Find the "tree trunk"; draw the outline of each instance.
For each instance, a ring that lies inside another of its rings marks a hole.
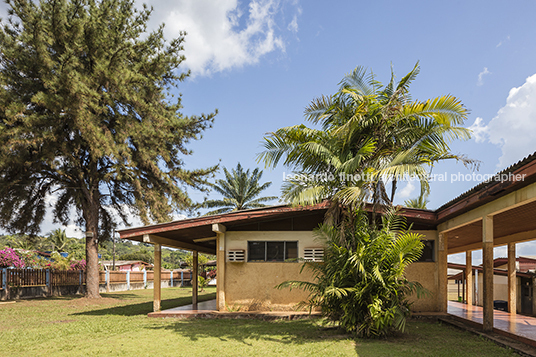
[[[99,211],[99,205],[91,204],[89,209],[85,212],[86,222],[86,295],[87,298],[100,298],[99,289],[99,277],[98,254],[98,233]]]
[[[390,201],[391,201],[391,205],[393,205],[395,195],[397,188],[397,181],[398,180],[394,179],[392,181],[392,187]]]

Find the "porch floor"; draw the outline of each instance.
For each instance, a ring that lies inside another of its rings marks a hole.
[[[310,315],[308,311],[245,311],[229,312],[217,311],[216,300],[211,300],[198,303],[197,308],[195,308],[192,304],[156,312],[149,313],[147,317],[164,318],[256,318],[265,320],[282,319],[288,319],[290,320],[303,318],[316,317],[320,316],[320,312],[312,312]]]
[[[203,317],[210,317],[210,313],[216,312],[217,308],[215,299],[211,300],[205,301],[198,303],[196,308],[191,304],[178,307],[156,312],[149,313],[147,317],[157,317],[161,318],[168,317],[184,318]]]
[[[536,318],[518,314],[513,315],[507,312],[497,310],[493,310],[494,326],[494,332],[514,339],[532,346],[536,348]],[[479,306],[469,306],[463,303],[449,301],[447,311],[449,315],[461,320],[468,321],[477,327],[482,328],[483,320],[483,308]]]

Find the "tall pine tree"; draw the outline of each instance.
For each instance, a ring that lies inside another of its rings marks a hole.
[[[212,125],[214,114],[187,117],[180,113],[181,101],[169,93],[189,74],[179,72],[178,67],[185,58],[181,54],[184,35],[167,43],[163,35],[163,26],[152,32],[146,32],[151,9],[136,10],[132,0],[43,0],[37,4],[30,0],[8,0],[9,18],[0,31],[0,226],[12,232],[37,234],[50,202],[55,221],[66,224],[73,219],[71,211],[77,212],[74,220],[86,229],[87,283],[87,297],[98,297],[98,239],[107,237],[116,223],[115,216],[126,222],[129,212],[139,216],[144,223],[167,221],[173,211],[188,208],[191,203],[185,188],[202,189],[215,167],[187,171],[180,156],[192,153],[184,146],[191,140],[198,139],[203,131]],[[50,195],[55,195],[57,200],[49,200]]]

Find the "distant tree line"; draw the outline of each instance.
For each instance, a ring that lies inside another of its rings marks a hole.
[[[84,239],[66,237],[64,245],[59,250],[57,243],[54,242],[54,234],[47,236],[43,236],[15,234],[13,235],[0,235],[0,249],[6,247],[24,249],[24,250],[45,252],[54,251],[59,251],[68,253],[70,258],[80,260],[85,258],[85,243]],[[116,260],[140,260],[152,264],[154,261],[154,255],[152,245],[143,243],[137,244],[130,241],[116,241],[115,247],[116,255]],[[191,265],[191,253],[187,251],[162,248],[162,266],[167,269],[177,269],[181,267],[181,261]],[[113,260],[113,241],[105,241],[100,244],[99,250],[100,260]],[[200,255],[199,263],[202,264],[213,258],[209,256]]]

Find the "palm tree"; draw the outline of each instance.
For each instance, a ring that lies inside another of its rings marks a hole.
[[[325,241],[324,262],[308,262],[305,266],[313,269],[314,281],[286,281],[277,287],[299,288],[309,292],[309,299],[303,303],[311,308],[320,308],[324,316],[347,331],[364,337],[383,336],[397,330],[404,331],[406,319],[410,312],[410,305],[407,298],[415,292],[419,296],[429,294],[419,283],[407,281],[404,276],[405,268],[420,257],[423,245],[421,241],[422,236],[407,230],[405,219],[392,210],[383,215],[381,228],[375,228],[370,224],[367,214],[363,211],[359,211],[351,218],[347,218],[344,225],[334,226],[325,224],[315,231],[317,238]]]
[[[244,171],[240,163],[238,163],[237,167],[230,172],[225,168],[223,169],[225,174],[225,179],[220,179],[210,186],[215,190],[222,195],[222,199],[205,201],[197,207],[204,208],[220,208],[204,214],[210,215],[223,213],[247,209],[265,207],[264,203],[279,198],[275,196],[258,197],[264,190],[271,186],[271,181],[261,184],[260,181],[263,172],[256,167],[251,174],[249,169]]]
[[[265,151],[259,155],[259,161],[263,161],[267,167],[275,167],[281,161],[295,172],[298,178],[285,183],[283,189],[283,199],[294,204],[315,203],[328,199],[348,205],[357,205],[366,200],[376,203],[393,203],[398,181],[408,177],[418,178],[423,192],[428,192],[428,173],[436,162],[448,159],[455,159],[467,165],[476,164],[473,160],[452,153],[448,145],[451,140],[470,138],[470,130],[461,127],[469,113],[458,99],[449,95],[423,101],[413,101],[409,94],[409,86],[419,72],[418,62],[413,69],[397,83],[393,72],[390,81],[385,87],[377,81],[373,73],[359,67],[342,79],[338,93],[330,97],[323,96],[314,100],[305,110],[305,118],[322,129],[309,129],[304,125],[282,128],[264,138]],[[320,173],[335,179],[333,180],[314,180]],[[391,194],[387,195],[386,182],[392,182]]]
[[[59,228],[54,230],[49,234],[48,239],[49,241],[52,245],[52,250],[55,251],[62,252],[66,245],[68,241],[65,230]]]
[[[404,205],[406,207],[410,208],[427,209],[427,205],[429,202],[426,195],[420,195],[419,197],[407,200],[405,200]]]

